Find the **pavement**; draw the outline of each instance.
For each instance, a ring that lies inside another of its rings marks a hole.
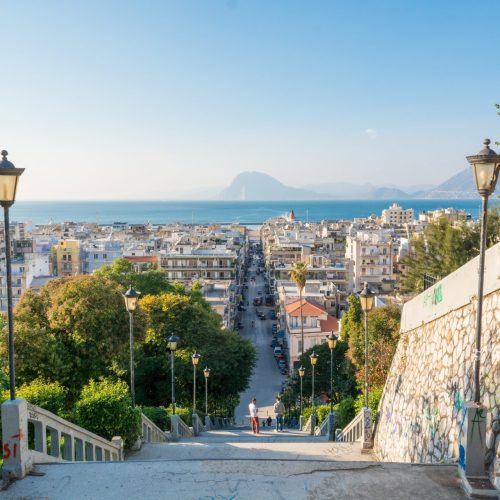
[[[281,374],[274,357],[273,350],[270,346],[272,340],[271,325],[277,321],[261,320],[255,314],[255,308],[252,304],[254,298],[258,296],[258,291],[262,292],[261,296],[265,298],[264,277],[255,274],[257,267],[253,261],[249,271],[246,299],[250,304],[247,310],[241,313],[242,321],[244,327],[240,332],[240,336],[251,341],[257,352],[257,361],[247,390],[240,394],[240,403],[235,411],[236,422],[249,424],[249,416],[248,405],[254,396],[257,400],[257,405],[259,409],[259,416],[261,420],[270,416],[274,419],[273,407],[276,395],[280,393],[282,384],[287,378]],[[258,305],[257,309],[264,311],[267,315],[272,308]],[[250,280],[250,276],[255,276],[255,284]],[[256,326],[250,325],[253,320]]]
[[[299,500],[346,499],[393,500],[410,499],[429,500],[433,499],[448,500],[465,499],[458,480],[456,466],[419,465],[380,463],[369,455],[362,455],[359,445],[344,443],[331,443],[305,436],[284,435],[272,436],[265,433],[259,436],[246,435],[240,431],[226,431],[226,434],[211,435],[174,443],[147,445],[137,454],[129,456],[126,462],[48,464],[37,467],[42,476],[31,476],[10,485],[7,490],[0,492],[0,498],[8,500],[126,500],[130,499],[223,500],[265,500],[286,499]]]

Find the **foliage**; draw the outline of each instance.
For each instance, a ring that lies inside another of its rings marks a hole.
[[[386,306],[373,309],[369,314],[368,329],[368,380],[370,386],[383,386],[385,382],[399,338],[400,321],[401,313],[399,308],[395,306]],[[360,324],[358,328],[353,328],[349,337],[349,355],[357,369],[356,377],[361,386],[364,381],[365,339],[364,327]]]
[[[330,411],[330,405],[318,405],[320,406],[315,406],[314,411],[316,415],[316,425],[320,425],[328,416]],[[308,407],[303,409],[304,421],[307,422],[313,412],[312,407]]]
[[[26,399],[30,403],[45,409],[57,415],[62,416],[66,416],[66,401],[67,389],[61,386],[59,382],[49,382],[39,378],[29,383],[22,385],[16,389],[16,397]],[[10,397],[9,390],[2,391],[2,400],[6,400]]]
[[[162,406],[155,407],[151,406],[142,406],[141,409],[142,413],[147,417],[162,430],[166,430],[170,428],[170,415],[169,415],[166,407]]]
[[[411,241],[411,252],[401,260],[401,264],[406,265],[406,271],[401,277],[401,289],[403,293],[421,293],[424,289],[423,275],[427,274],[434,277],[443,278],[479,254],[480,236],[480,222],[468,223],[464,221],[453,223],[444,217],[436,221],[430,223],[422,235],[415,236]],[[500,241],[500,210],[496,208],[491,208],[488,215],[487,243],[488,247]]]
[[[141,299],[140,303],[147,325],[144,344],[138,355],[136,375],[136,388],[137,400],[148,405],[160,405],[171,400],[171,357],[167,343],[168,337],[173,334],[179,336],[178,348],[174,356],[175,373],[176,399],[180,406],[190,407],[192,403],[193,383],[193,371],[191,356],[194,351],[199,352],[202,357],[196,373],[198,401],[204,396],[204,384],[203,369],[206,365],[212,370],[208,384],[210,414],[223,408],[226,413],[230,413],[239,400],[238,395],[247,387],[255,361],[255,350],[251,344],[233,332],[221,329],[221,319],[196,292],[189,294],[165,293],[155,296],[148,296]]]
[[[83,385],[91,378],[127,373],[129,348],[128,337],[129,322],[119,287],[113,282],[105,278],[92,275],[53,280],[43,287],[39,295],[29,291],[24,294],[15,310],[16,360],[17,377],[20,382],[27,382],[40,377],[49,381],[57,381],[69,389],[71,397],[75,397]],[[143,331],[140,314],[136,314],[135,326],[136,338],[140,338]],[[5,338],[0,346],[0,355],[6,356],[7,346]]]
[[[300,357],[299,362],[302,366],[306,368],[303,380],[303,391],[304,399],[309,399],[312,392],[312,372],[310,360],[310,356],[314,350],[318,356],[318,360],[315,369],[315,394],[317,398],[320,393],[330,394],[330,360],[331,354],[327,343],[324,343],[308,350]],[[348,345],[345,341],[338,341],[336,347],[333,351],[333,404],[339,403],[342,399],[355,393],[355,389],[354,372],[352,364],[346,356]],[[290,389],[292,393],[298,396],[300,395],[300,377],[295,373],[290,384]]]
[[[128,449],[138,438],[140,434],[140,408],[133,408],[128,385],[122,381],[114,381],[104,378],[98,381],[91,380],[82,390],[80,398],[75,405],[75,419],[80,426],[109,440],[116,436],[123,437],[125,445]]]
[[[342,317],[341,322],[341,333],[342,337],[345,341],[349,341],[350,337],[359,335],[359,331],[363,331],[363,321],[364,315],[359,298],[352,293],[347,300],[349,307]]]
[[[343,428],[352,421],[356,414],[355,407],[355,402],[352,396],[349,396],[333,407],[335,415],[335,428]],[[327,419],[330,411],[330,405],[321,405],[315,407],[316,421],[318,426],[325,420]],[[312,413],[312,408],[307,406],[303,411],[305,421],[307,421]]]
[[[297,261],[292,265],[292,269],[290,273],[290,277],[292,281],[296,284],[301,293],[304,288],[306,283],[307,277],[307,273],[308,269],[307,264],[301,261]]]
[[[119,285],[120,289],[124,292],[131,286],[136,290],[141,292],[142,296],[147,295],[156,295],[168,291],[170,287],[167,279],[161,271],[151,268],[142,272],[135,272],[132,264],[124,258],[119,258],[109,265],[103,266],[94,273],[95,275],[110,279]]]
[[[382,396],[383,390],[383,386],[375,386],[369,388],[368,401],[368,405],[372,412],[373,417],[377,414],[379,402]],[[365,403],[364,400],[364,394],[359,394],[354,404],[355,413],[358,414],[363,408]]]

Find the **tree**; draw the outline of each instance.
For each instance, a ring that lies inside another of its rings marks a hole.
[[[114,282],[100,276],[90,275],[53,280],[43,287],[39,295],[29,291],[23,295],[15,310],[16,360],[16,369],[19,382],[25,383],[40,377],[49,381],[57,381],[69,389],[71,395],[75,396],[89,379],[104,376],[125,374],[128,367],[129,346],[128,341],[128,317],[124,305],[120,286]],[[140,312],[136,317],[135,334],[139,342],[143,334]],[[1,353],[6,356],[7,344],[2,338]]]
[[[323,343],[312,348],[307,351],[301,356],[299,361],[303,367],[307,367],[303,379],[303,394],[305,399],[309,399],[312,392],[312,369],[310,361],[310,356],[314,350],[318,356],[318,360],[315,369],[315,395],[317,396],[322,393],[326,393],[330,395],[330,364],[331,354],[327,343]],[[352,364],[346,356],[348,348],[347,342],[339,340],[333,352],[333,393],[331,396],[334,404],[340,403],[344,399],[355,394],[356,390],[356,386],[354,376],[354,369]],[[300,378],[296,372],[290,385],[293,394],[297,397],[300,395]]]
[[[385,382],[399,338],[400,320],[401,314],[400,309],[396,306],[385,306],[373,309],[369,314],[368,329],[368,365],[369,383],[372,388],[383,386]],[[352,328],[349,338],[349,355],[357,369],[356,378],[361,386],[364,381],[365,335],[362,318],[359,318],[358,328]]]
[[[403,258],[401,263],[405,265],[407,270],[401,277],[401,290],[405,293],[421,293],[424,289],[423,275],[430,275],[437,278],[443,278],[479,254],[480,232],[479,222],[471,223],[464,221],[454,224],[444,217],[436,221],[430,223],[422,235],[412,238],[410,254]],[[488,247],[500,241],[500,211],[496,208],[489,209],[488,220],[487,243]]]
[[[109,265],[103,266],[94,273],[95,275],[107,278],[119,284],[124,292],[131,285],[135,290],[140,291],[143,296],[149,294],[154,295],[168,291],[170,286],[165,276],[161,271],[151,268],[142,272],[135,272],[132,264],[124,258],[119,258]]]
[[[145,342],[139,354],[136,376],[136,387],[137,399],[141,404],[154,405],[167,404],[171,399],[170,358],[167,342],[168,337],[174,333],[180,338],[175,356],[175,369],[176,399],[179,404],[189,407],[192,401],[193,373],[191,355],[195,350],[202,355],[200,367],[207,366],[211,368],[210,381],[210,401],[213,408],[218,407],[233,408],[238,400],[238,394],[247,387],[255,361],[255,350],[251,344],[231,331],[222,329],[221,319],[196,292],[188,295],[168,292],[155,296],[143,297],[140,301],[140,307],[144,313],[146,324]],[[202,369],[197,371],[197,387],[202,395],[204,384]]]
[[[302,293],[304,288],[306,284],[307,276],[307,266],[304,262],[300,261],[293,264],[292,269],[290,273],[290,277],[295,283],[299,291],[300,311],[301,335],[301,355],[305,354],[304,353],[304,335],[302,307]]]
[[[359,331],[363,329],[362,323],[364,315],[359,298],[352,293],[347,300],[349,306],[348,309],[341,318],[341,332],[342,338],[346,341],[348,341],[352,335],[357,335]]]

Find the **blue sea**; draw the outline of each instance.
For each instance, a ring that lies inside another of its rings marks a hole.
[[[380,215],[383,209],[391,205],[392,201],[383,200],[357,201],[350,200],[330,201],[60,201],[56,202],[42,201],[17,201],[11,209],[11,221],[30,222],[34,224],[71,221],[82,222],[96,222],[100,224],[109,224],[115,222],[142,223],[171,223],[175,222],[192,223],[240,223],[248,225],[258,225],[271,218],[288,213],[293,209],[297,219],[305,221],[319,221],[325,219],[352,219],[356,217],[366,217],[372,214]],[[425,210],[432,210],[451,207],[465,210],[477,219],[480,209],[480,199],[476,200],[405,200],[396,202],[405,208],[413,208],[417,214]]]

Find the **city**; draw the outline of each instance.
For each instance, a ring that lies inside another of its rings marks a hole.
[[[433,499],[500,498],[500,101],[495,60],[480,72],[480,63],[500,42],[493,21],[500,7],[488,0],[481,7],[465,2],[426,3],[259,0],[54,2],[6,2],[3,11],[2,141],[0,151],[0,440],[1,497],[8,499],[281,499]]]

